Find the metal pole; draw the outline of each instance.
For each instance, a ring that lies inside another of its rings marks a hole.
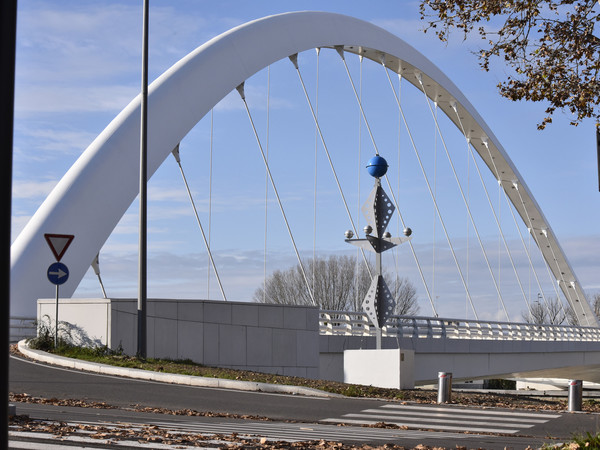
[[[58,347],[58,326],[59,294],[59,286],[57,283],[56,288],[55,311],[55,329],[54,344],[54,348],[57,349]]]
[[[147,351],[146,311],[147,297],[147,108],[148,86],[148,38],[149,0],[143,0],[143,38],[142,61],[141,105],[140,150],[140,176],[139,180],[140,192],[139,217],[139,247],[138,278],[138,314],[137,355],[145,359]]]
[[[376,348],[377,350],[381,350],[382,346],[382,329],[378,326],[376,326]]]
[[[2,410],[0,430],[0,446],[8,449],[8,419],[10,406],[8,402],[9,386],[9,368],[10,318],[10,247],[12,172],[14,108],[15,54],[16,38],[17,0],[5,0],[0,3],[0,59],[2,67],[0,74],[0,82],[3,87],[0,91],[0,143],[2,157],[0,165],[1,202],[4,206],[2,216],[2,227],[5,231],[0,244],[0,280],[2,304],[2,316],[4,344],[0,346],[2,350],[2,359],[5,363],[1,370],[2,395],[6,403]]]

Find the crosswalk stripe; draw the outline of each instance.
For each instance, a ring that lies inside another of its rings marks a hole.
[[[436,423],[463,424],[467,419],[472,425],[483,426],[494,426],[499,425],[507,427],[524,427],[529,428],[534,426],[538,423],[544,423],[547,421],[536,421],[532,424],[530,420],[526,423],[513,421],[508,423],[499,423],[496,419],[486,420],[448,415],[444,417],[433,417],[399,415],[381,414],[381,411],[377,410],[366,410],[359,413],[347,414],[343,417],[361,417],[400,420],[412,422],[421,422],[425,419],[431,423]]]
[[[317,439],[338,440],[350,437],[355,440],[366,441],[378,437],[384,439],[389,439],[391,430],[375,430],[367,436],[365,436],[364,430],[352,430],[346,427],[340,428],[339,427],[311,425],[310,427],[306,427],[290,424],[259,424],[253,423],[249,424],[235,423],[199,424],[179,423],[151,422],[155,425],[172,429],[185,430],[192,432],[211,433],[235,433],[245,435],[271,436],[277,439],[313,440]]]
[[[347,414],[343,417],[359,418],[361,417],[369,419],[371,418],[383,420],[387,422],[391,419],[393,421],[401,421],[407,423],[422,423],[424,419],[422,417],[400,416],[392,416],[381,414],[372,414],[350,413],[352,414]],[[499,424],[495,422],[470,421],[470,425],[477,426],[489,426],[493,427],[499,425],[504,427],[523,428],[531,428],[536,424],[510,423],[503,423]],[[427,418],[427,423],[438,424],[464,424],[466,420],[459,419],[441,418]]]
[[[385,423],[393,424],[398,426],[415,427],[435,430],[438,431],[466,431],[473,432],[496,433],[514,434],[520,431],[519,429],[481,428],[483,427],[459,426],[452,426],[428,423],[424,423],[416,424],[385,420]],[[363,424],[375,424],[381,422],[376,420],[365,420],[349,419],[345,417],[341,419],[326,419],[323,421],[334,423]]]
[[[187,430],[209,434],[230,434],[234,432],[240,435],[247,436],[251,435],[269,437],[279,440],[318,440],[322,439],[329,440],[348,440],[369,442],[377,439],[387,441],[399,438],[419,440],[426,436],[425,432],[414,430],[386,429],[354,427],[336,427],[325,424],[310,424],[310,427],[299,427],[293,424],[259,424],[255,423],[249,424],[234,423],[200,424],[151,422],[155,425],[171,429]],[[456,433],[445,433],[445,437],[473,438],[477,437]],[[356,421],[360,424],[365,424],[365,421]]]
[[[387,404],[380,407],[390,409],[415,410],[447,412],[450,411],[459,411],[463,414],[488,415],[493,416],[506,416],[506,415],[522,417],[530,417],[537,418],[541,417],[551,419],[561,417],[561,414],[556,413],[538,412],[532,412],[506,411],[502,411],[483,409],[467,409],[450,406],[442,407],[407,405],[391,404]]]
[[[334,423],[361,424],[374,424],[382,422],[410,428],[432,429],[442,431],[459,431],[513,434],[562,416],[560,414],[523,412],[510,410],[504,411],[497,411],[478,409],[467,409],[448,406],[443,407],[387,404],[377,408],[366,409],[356,413],[345,414],[338,418],[327,418],[321,422]]]
[[[389,442],[397,439],[420,440],[430,436],[430,432],[416,430],[369,428],[349,426],[341,427],[322,423],[298,424],[291,423],[223,422],[204,423],[200,422],[176,421],[154,421],[142,423],[104,422],[83,421],[79,423],[94,425],[102,424],[103,426],[119,428],[125,426],[139,431],[145,426],[155,426],[175,432],[188,433],[196,433],[206,435],[222,434],[229,435],[235,433],[241,437],[265,437],[270,440],[282,440],[293,442],[311,440],[318,440],[368,442],[378,441]],[[478,439],[477,434],[470,435],[449,431],[440,433],[446,438]],[[371,421],[354,421],[358,424],[363,425],[378,423]],[[353,419],[348,419],[343,422],[352,423]]]
[[[516,423],[519,424],[525,422],[533,424],[539,424],[546,423],[549,419],[525,418],[509,416],[471,415],[463,414],[463,412],[454,412],[450,411],[442,413],[430,413],[426,411],[383,411],[380,409],[368,409],[360,412],[364,413],[384,413],[388,416],[393,417],[412,417],[422,419],[422,418],[453,419],[461,418],[462,421],[467,420],[472,422],[493,421],[493,423],[502,422]]]

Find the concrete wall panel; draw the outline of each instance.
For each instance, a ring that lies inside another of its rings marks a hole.
[[[189,359],[205,365],[259,370],[270,373],[306,374],[310,372],[314,377],[319,370],[318,308],[235,302],[188,300],[147,299],[147,356],[174,359]],[[92,299],[87,301],[75,300],[65,301],[59,312],[59,320],[66,320],[88,331],[92,331],[114,348],[121,344],[126,354],[135,354],[137,350],[137,299]],[[38,315],[47,314],[54,317],[54,300],[39,300]]]

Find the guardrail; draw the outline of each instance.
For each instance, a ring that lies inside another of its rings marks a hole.
[[[382,328],[382,336],[419,339],[457,339],[535,341],[600,341],[600,328],[565,325],[536,324],[470,320],[416,316],[394,316],[389,319],[388,324]],[[320,314],[320,335],[375,336],[375,328],[364,312],[345,312],[322,310]]]
[[[32,317],[12,316],[10,319],[10,336],[9,338],[11,343],[17,342],[23,339],[36,337],[37,331],[36,318]]]

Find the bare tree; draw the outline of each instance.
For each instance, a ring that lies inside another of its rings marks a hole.
[[[326,257],[318,257],[314,260],[309,260],[305,266],[305,271],[312,289],[316,305],[323,310],[347,311],[361,311],[364,298],[371,284],[371,278],[364,264],[349,256],[342,256],[333,255]],[[268,277],[263,287],[258,287],[252,298],[257,302],[279,304],[304,305],[312,305],[311,298],[299,264],[286,270],[277,270]],[[417,315],[419,310],[416,288],[408,279],[397,276],[393,278],[386,274],[386,280],[392,280],[388,286],[397,303],[395,313],[399,315]]]
[[[535,324],[550,324],[559,325],[565,322],[572,324],[576,324],[576,317],[571,308],[569,307],[565,308],[560,300],[556,297],[550,297],[545,304],[538,301],[535,302],[530,305],[530,310],[522,312],[522,317],[525,322]]]
[[[396,300],[395,314],[400,315],[413,316],[418,314],[420,309],[417,303],[417,295],[416,288],[412,282],[407,278],[396,275],[392,280],[389,286],[392,295]]]
[[[592,305],[595,315],[600,318],[600,293],[597,293],[593,295],[592,300]]]

